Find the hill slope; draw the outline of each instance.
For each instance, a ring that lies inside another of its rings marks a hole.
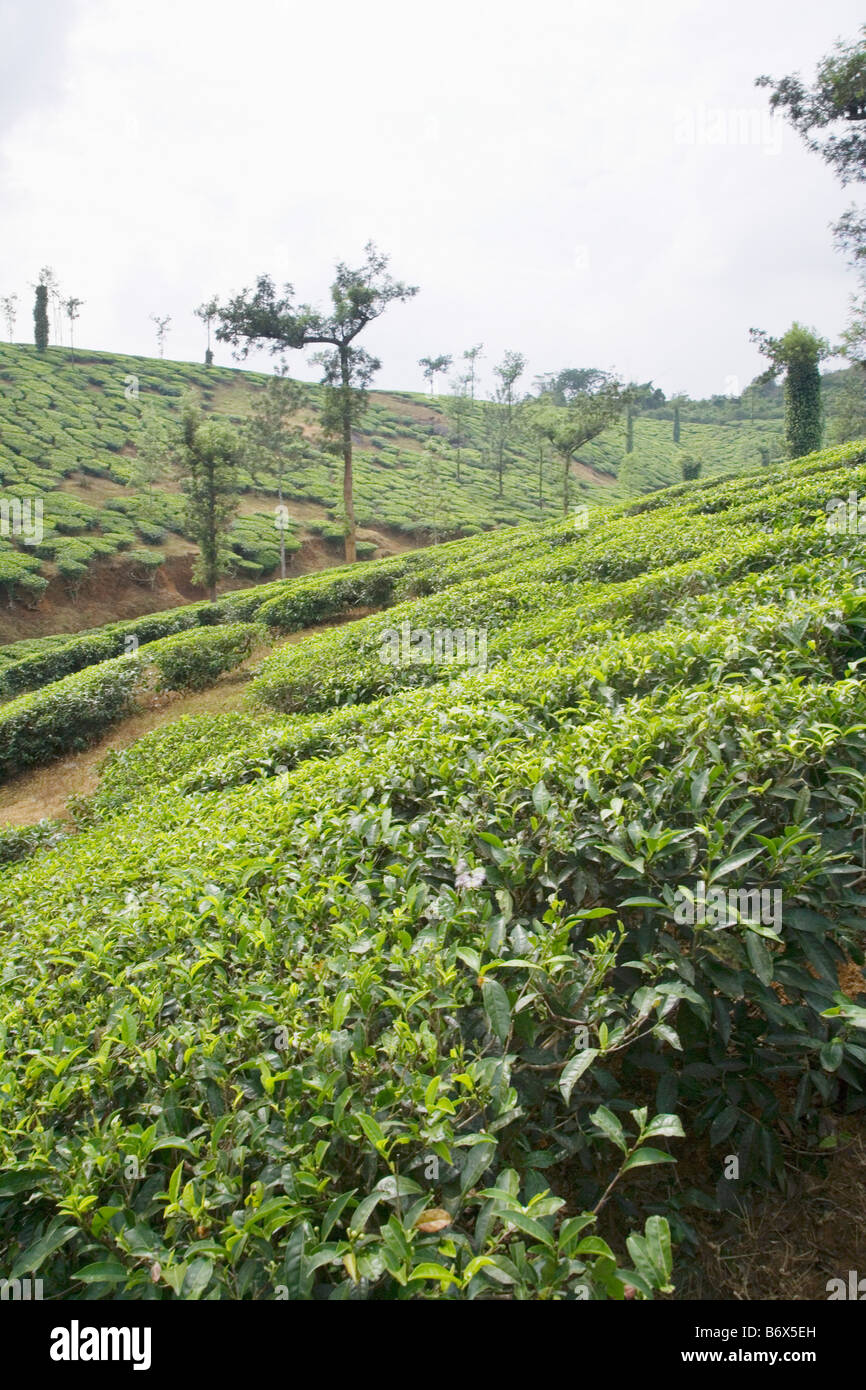
[[[390,610],[272,652],[254,684],[267,720],[207,715],[153,732],[112,762],[76,833],[0,873],[3,1028],[0,1231],[4,1269],[39,1272],[51,1297],[607,1298],[648,1297],[670,1285],[670,1247],[693,1249],[692,1202],[714,1202],[725,1189],[725,1154],[738,1155],[740,1183],[792,1183],[784,1145],[818,1153],[829,1107],[861,1108],[866,1077],[862,1006],[866,720],[862,538],[827,528],[828,503],[866,489],[866,445],[819,454],[790,468],[657,495],[576,528],[567,521],[485,537],[368,566]],[[256,616],[276,627],[299,619],[311,580],[277,588]],[[669,1178],[689,1135],[691,1189]]]
[[[204,409],[239,426],[266,378],[246,371],[92,352],[75,354],[0,344],[0,497],[42,503],[44,535],[36,546],[15,535],[0,536],[0,584],[12,606],[0,614],[0,641],[57,630],[73,630],[198,597],[189,576],[196,548],[184,533],[182,497],[170,475],[144,490],[136,484],[134,467],[145,413],[175,416],[182,393],[193,391]],[[528,437],[515,442],[500,497],[481,401],[471,409],[458,484],[453,430],[443,401],[409,393],[373,392],[356,441],[356,509],[361,530],[361,558],[448,536],[557,515],[561,490],[552,460],[544,461],[539,494],[537,446]],[[295,524],[288,546],[300,571],[339,561],[341,538],[338,465],[318,430],[321,388],[307,385],[302,457],[290,468],[287,487]],[[671,422],[654,416],[637,419],[634,454],[625,455],[624,427],[616,426],[588,448],[574,470],[575,496],[598,501],[676,482],[681,451],[673,442]],[[274,477],[242,474],[243,500],[233,531],[234,565],[224,587],[236,587],[274,573],[278,558],[273,522]],[[778,402],[775,416],[683,424],[682,446],[701,455],[707,473],[753,466],[779,429]],[[615,481],[625,458],[620,489]]]

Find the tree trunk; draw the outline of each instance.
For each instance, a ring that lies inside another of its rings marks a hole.
[[[571,460],[571,455],[569,454],[564,456],[563,480],[563,514],[567,516],[569,507],[569,475]]]
[[[281,576],[282,580],[286,578],[285,537],[285,529],[283,511],[282,466],[281,466],[278,477],[278,497],[280,512],[280,556]]]
[[[343,500],[346,526],[345,545],[345,563],[354,563],[356,559],[356,528],[353,497],[353,466],[351,422],[351,392],[348,351],[347,346],[340,346],[340,357],[342,388],[342,420],[344,472],[343,479]]]

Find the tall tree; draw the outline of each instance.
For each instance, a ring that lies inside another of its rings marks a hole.
[[[772,380],[784,371],[785,445],[788,459],[798,458],[820,448],[823,428],[820,361],[832,354],[829,344],[810,330],[795,322],[782,338],[776,339],[759,330],[750,329],[750,337],[762,354],[769,359],[770,365],[757,379],[759,383]]]
[[[10,343],[13,339],[17,314],[18,295],[14,293],[10,295],[0,298],[0,309],[6,321],[7,333]]]
[[[168,315],[161,317],[152,313],[149,317],[156,327],[156,333],[160,358],[164,357],[165,340],[171,325],[171,317]]]
[[[213,297],[201,304],[194,310],[195,315],[205,324],[207,333],[207,343],[205,357],[205,365],[209,367],[213,362],[213,353],[211,347],[211,339],[212,323],[217,316],[219,307],[217,298]]]
[[[156,481],[162,477],[170,466],[179,467],[181,437],[171,419],[153,405],[143,407],[134,440],[136,453],[129,463],[129,480],[128,485],[143,492],[151,488]]]
[[[45,273],[43,269],[35,288],[34,319],[34,339],[36,347],[39,352],[44,352],[48,346],[49,338],[48,295],[48,285],[43,277]]]
[[[194,401],[187,398],[183,406],[179,439],[175,454],[182,488],[186,496],[186,522],[189,534],[199,546],[200,554],[193,571],[194,580],[205,587],[211,600],[215,600],[217,580],[227,567],[230,553],[227,540],[228,529],[238,507],[238,488],[237,469],[242,453],[241,443],[234,431],[227,426],[205,419]]]
[[[505,462],[507,454],[514,442],[517,399],[516,384],[525,369],[527,359],[518,352],[507,350],[501,362],[493,370],[497,380],[493,402],[485,404],[485,422],[497,468],[499,496],[503,496]]]
[[[464,351],[462,355],[464,360],[468,362],[468,376],[470,395],[470,400],[474,405],[476,380],[477,372],[477,363],[483,355],[483,343],[479,343],[469,349]]]
[[[452,356],[440,355],[435,357],[426,357],[419,359],[418,365],[422,366],[425,379],[429,382],[431,398],[434,393],[434,381],[436,376],[449,370],[452,364]]]
[[[782,112],[810,150],[819,154],[836,174],[843,186],[866,181],[866,28],[864,24],[857,39],[848,43],[840,42],[819,62],[813,84],[807,87],[796,73],[775,81],[765,74],[756,80],[757,85],[770,88],[770,108]],[[836,243],[847,255],[862,277],[866,277],[866,211],[853,204],[834,225]],[[858,317],[862,318],[862,307],[855,298],[852,302],[852,321],[848,331],[856,333]],[[848,356],[849,344],[845,341],[841,349]]]
[[[299,384],[289,379],[281,368],[256,395],[246,431],[246,455],[251,464],[254,481],[256,463],[268,466],[277,476],[278,509],[275,521],[279,534],[281,577],[286,578],[284,478],[287,463],[298,457],[302,435],[296,418],[303,401],[303,391]]]
[[[530,407],[536,428],[542,431],[559,457],[562,468],[562,493],[563,513],[568,514],[570,499],[570,476],[572,463],[577,451],[616,421],[631,399],[629,391],[609,373],[593,369],[581,390],[570,390],[563,405],[557,405],[550,393],[543,393]]]
[[[468,395],[469,375],[463,375],[450,382],[451,394],[445,399],[445,411],[451,421],[453,430],[452,439],[456,453],[456,482],[461,483],[461,473],[462,451],[466,444],[468,422],[471,414],[471,405]]]
[[[293,286],[285,284],[280,298],[270,277],[259,276],[254,291],[245,290],[218,309],[217,339],[231,343],[240,357],[261,346],[274,354],[311,345],[323,345],[325,350],[315,356],[323,368],[323,380],[326,388],[323,421],[326,429],[339,431],[343,460],[343,506],[345,522],[345,559],[350,563],[356,559],[356,530],[353,489],[353,426],[360,418],[365,404],[368,385],[381,363],[355,344],[358,335],[393,302],[403,302],[417,293],[417,288],[393,280],[387,271],[388,260],[370,241],[365,248],[365,261],[355,270],[340,262],[331,286],[331,311],[325,314],[308,305],[295,305]]]
[[[79,298],[71,297],[64,301],[64,309],[70,325],[70,357],[74,359],[74,325],[75,321],[80,315],[80,308],[85,302]]]

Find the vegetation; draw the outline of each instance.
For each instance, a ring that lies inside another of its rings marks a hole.
[[[156,731],[107,763],[101,788],[79,811],[79,831],[58,841],[46,830],[0,872],[4,949],[0,1228],[12,1274],[38,1273],[55,1293],[89,1298],[642,1299],[670,1290],[696,1246],[694,1212],[713,1202],[727,1153],[738,1154],[742,1184],[789,1187],[790,1149],[817,1156],[826,1149],[822,1115],[864,1104],[864,995],[841,991],[839,969],[861,965],[865,727],[862,687],[866,569],[857,530],[827,526],[834,501],[866,489],[866,450],[861,442],[737,478],[701,478],[588,517],[501,532],[222,598],[209,614],[286,630],[362,604],[390,609],[273,651],[253,684],[259,713],[189,718]],[[110,659],[9,706],[36,709],[45,739],[72,698],[123,705],[146,656]],[[420,643],[405,662],[383,660],[393,630],[486,632],[484,661],[428,660]],[[671,1179],[684,1134],[705,1156],[697,1187]],[[162,651],[195,650],[229,630],[193,624]]]
[[[822,358],[830,355],[829,343],[795,322],[782,339],[776,339],[758,330],[752,330],[752,338],[771,363],[764,377],[768,379],[785,371],[785,438],[788,457],[795,458],[817,450],[821,444],[823,429],[823,413],[819,365]]]
[[[355,343],[361,332],[393,302],[403,302],[416,294],[418,289],[393,280],[387,271],[388,259],[368,242],[365,262],[357,270],[339,263],[331,288],[332,312],[325,315],[307,305],[295,307],[292,285],[285,285],[282,299],[277,299],[274,285],[268,276],[259,276],[254,293],[246,290],[218,310],[217,338],[235,345],[244,357],[252,347],[266,346],[273,354],[313,344],[324,347],[316,359],[323,368],[325,389],[323,419],[325,430],[339,438],[343,461],[343,505],[346,563],[357,560],[353,462],[353,428],[361,422],[367,387],[381,364]]]
[[[99,565],[110,564],[122,575],[150,584],[153,569],[141,566],[141,551],[149,551],[160,566],[168,549],[193,548],[184,506],[168,465],[167,436],[179,428],[183,396],[192,392],[205,418],[242,432],[271,377],[235,370],[77,350],[73,364],[62,349],[0,345],[0,488],[3,496],[42,500],[44,514],[42,543],[30,546],[18,535],[0,536],[0,588],[7,603],[34,606],[52,581],[73,592]],[[451,396],[431,398],[409,393],[371,394],[352,449],[357,525],[383,527],[422,543],[432,531],[417,505],[431,439],[444,445],[439,482],[442,535],[457,536],[556,514],[562,507],[561,475],[547,482],[550,448],[534,428],[533,408],[518,407],[521,428],[512,433],[501,498],[494,458],[490,458],[483,401],[472,401],[469,380],[459,379]],[[280,574],[280,536],[273,523],[280,490],[280,462],[287,514],[283,537],[287,558],[300,548],[292,501],[320,509],[327,544],[342,551],[344,541],[340,481],[335,475],[333,453],[322,426],[323,388],[303,384],[295,423],[301,434],[272,460],[252,450],[236,471],[242,509],[227,535],[231,572],[239,582]],[[679,449],[671,442],[672,405],[648,392],[634,423],[634,446],[626,473],[623,427],[615,423],[579,450],[570,489],[582,502],[604,503],[669,485],[680,479]],[[764,449],[778,457],[782,430],[782,389],[771,382],[759,388],[751,402],[721,397],[683,407],[682,446],[703,459],[705,476],[755,468]],[[821,378],[830,428],[845,414],[848,373],[828,373]]]

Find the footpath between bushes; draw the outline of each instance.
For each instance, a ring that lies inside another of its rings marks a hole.
[[[149,732],[188,715],[226,713],[243,710],[254,717],[259,713],[263,723],[279,723],[280,715],[272,710],[258,710],[246,702],[246,688],[255,670],[267,654],[284,646],[300,642],[312,634],[361,619],[376,611],[372,608],[362,608],[290,634],[271,644],[262,644],[239,666],[225,673],[210,687],[201,691],[152,691],[143,696],[135,712],[117,722],[96,742],[84,750],[23,771],[0,786],[0,827],[30,825],[44,818],[72,823],[67,807],[70,797],[91,795],[98,788],[100,765],[109,753],[127,747]]]

